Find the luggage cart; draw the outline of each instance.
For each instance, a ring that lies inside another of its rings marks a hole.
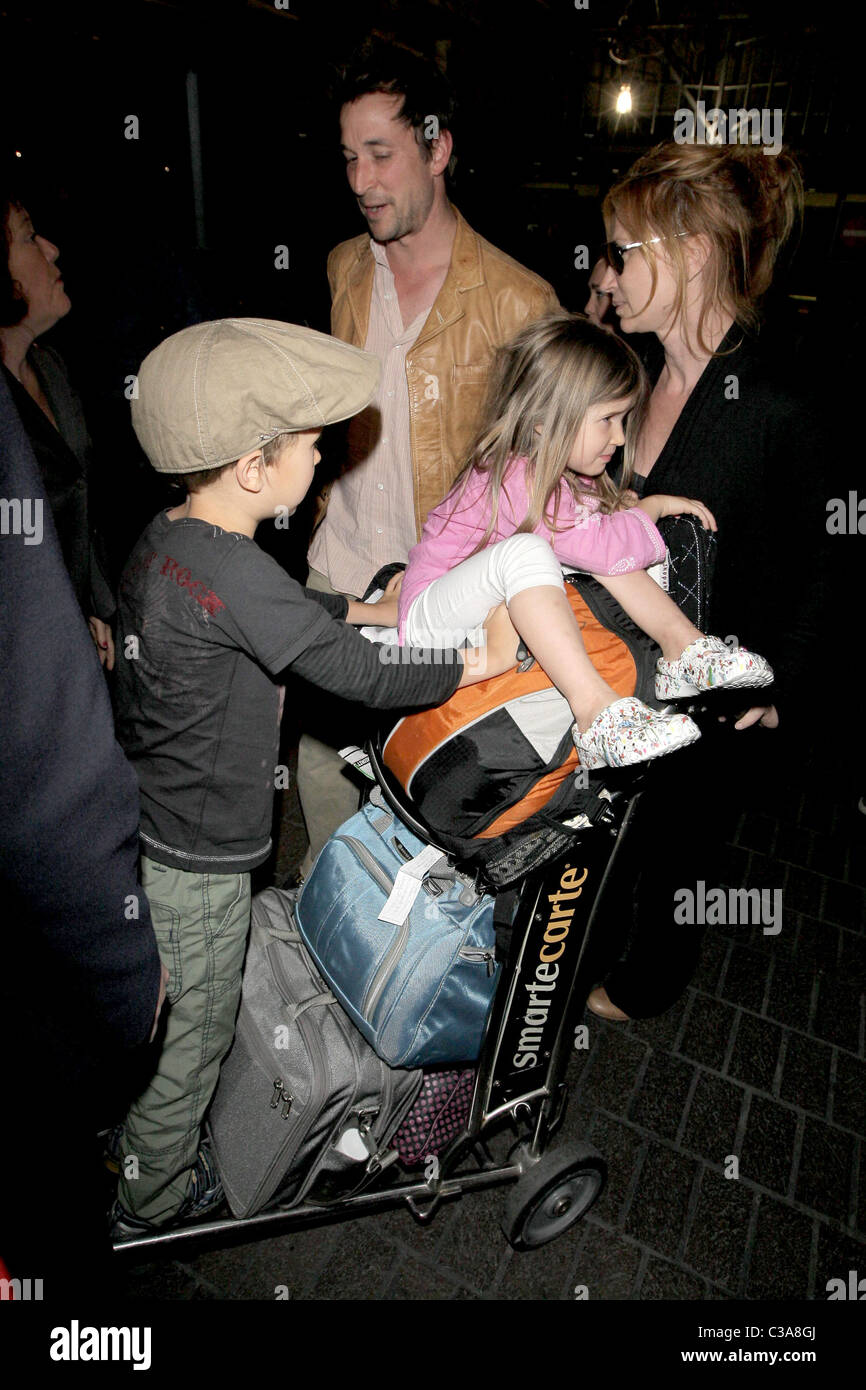
[[[405,1206],[419,1223],[428,1223],[444,1202],[475,1190],[509,1184],[501,1228],[515,1250],[532,1250],[556,1238],[582,1218],[603,1191],[607,1167],[601,1154],[584,1141],[550,1144],[564,1117],[567,1100],[565,1075],[575,1035],[593,979],[594,947],[603,918],[603,888],[615,870],[647,772],[643,767],[589,774],[596,812],[593,821],[577,815],[566,850],[528,874],[510,891],[510,936],[477,1061],[470,1113],[464,1129],[421,1175],[397,1161],[373,1173],[350,1196],[281,1207],[279,1199],[252,1217],[210,1219],[128,1238],[115,1244],[115,1252],[128,1258],[195,1244],[219,1245],[355,1217],[379,1209]],[[382,762],[378,744],[369,749],[374,775],[391,807],[417,835],[443,849]],[[495,891],[477,875],[479,888]]]

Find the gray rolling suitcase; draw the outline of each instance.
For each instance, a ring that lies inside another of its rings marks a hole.
[[[249,1217],[273,1201],[292,1208],[307,1198],[319,1202],[350,1194],[398,1155],[389,1142],[413,1103],[423,1082],[421,1070],[395,1070],[379,1059],[329,991],[296,930],[292,916],[293,894],[270,888],[255,897],[235,1042],[223,1065],[207,1124],[228,1203],[235,1217]]]

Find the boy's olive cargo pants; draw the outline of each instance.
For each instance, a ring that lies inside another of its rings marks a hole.
[[[217,1083],[220,1066],[232,1043],[241,987],[241,974],[251,912],[250,874],[191,874],[142,858],[142,884],[148,896],[161,959],[169,971],[165,1035],[155,1074],[128,1112],[123,1130],[118,1198],[123,1208],[137,1219],[161,1225],[176,1215],[187,1195],[200,1141],[201,1124]]]

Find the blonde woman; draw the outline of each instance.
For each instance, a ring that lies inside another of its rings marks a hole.
[[[709,728],[689,765],[655,777],[636,824],[637,884],[623,871],[625,895],[618,917],[634,926],[628,949],[589,998],[591,1010],[611,1019],[655,1016],[680,996],[696,965],[703,925],[675,921],[675,893],[726,880],[722,853],[738,818],[779,775],[775,760],[802,759],[810,729],[818,727],[812,675],[822,626],[825,519],[822,460],[833,420],[820,419],[808,403],[809,385],[776,337],[771,347],[759,334],[763,305],[781,251],[800,222],[804,197],[797,163],[787,151],[767,157],[760,147],[682,145],[671,142],[646,153],[611,191],[603,205],[609,240],[602,289],[610,292],[622,335],[634,336],[649,373],[651,392],[636,440],[631,488],[645,503],[680,490],[703,499],[717,521],[717,560],[707,623],[733,646],[744,641],[766,654],[775,672],[774,684],[758,704],[745,700],[730,709],[727,726]],[[772,739],[742,735],[751,726],[776,730]],[[672,807],[701,808],[672,822]]]

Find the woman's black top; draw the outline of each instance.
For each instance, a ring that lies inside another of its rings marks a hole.
[[[797,705],[808,668],[810,651],[821,628],[825,594],[826,498],[823,480],[825,435],[798,382],[793,365],[780,362],[735,324],[698,380],[643,487],[643,495],[679,494],[705,502],[718,522],[718,554],[710,612],[710,631],[723,638],[733,635],[744,645],[768,657],[776,673],[776,685],[760,698]],[[662,346],[654,336],[639,342],[653,385],[664,363]]]
[[[91,444],[79,398],[71,386],[62,360],[53,349],[34,344],[28,354],[28,361],[36,374],[57,423],[56,428],[18,380],[4,367],[4,376],[40,469],[66,566],[85,618],[93,614],[108,620],[114,609],[114,601],[101,567],[95,557],[89,515],[88,487],[91,453]]]

